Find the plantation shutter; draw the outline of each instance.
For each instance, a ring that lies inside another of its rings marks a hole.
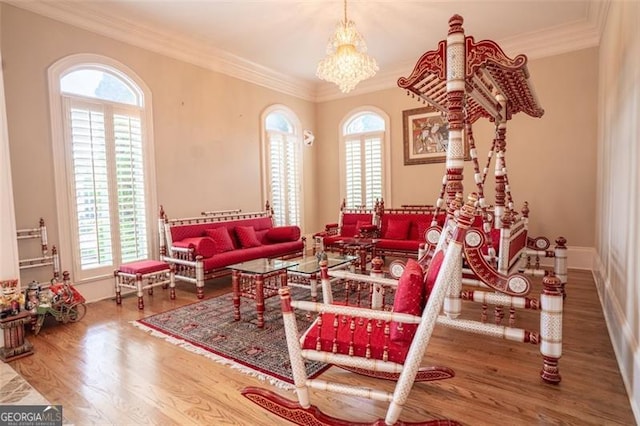
[[[346,205],[349,207],[356,207],[365,206],[370,209],[374,206],[376,199],[382,199],[383,160],[382,143],[382,136],[377,134],[356,138],[346,138],[345,143],[346,185]]]
[[[364,141],[364,149],[365,165],[364,169],[365,179],[365,194],[366,206],[370,208],[374,206],[376,199],[382,199],[382,136],[374,136],[372,137],[366,137]]]
[[[123,114],[115,114],[113,118],[115,146],[115,170],[117,189],[117,203],[119,222],[120,246],[122,262],[129,262],[147,258],[148,254],[144,172],[141,124],[139,117]]]
[[[291,225],[299,225],[300,219],[300,175],[298,138],[292,135],[274,131],[269,131],[268,135],[269,155],[268,159],[270,194],[270,199],[274,213],[273,217],[276,226]]]
[[[284,185],[285,179],[284,161],[282,161],[284,156],[284,138],[282,134],[271,132],[269,136],[269,141],[270,183],[271,195],[270,199],[273,211],[273,218],[276,225],[280,226],[285,223],[286,218],[285,211],[286,202]]]
[[[111,240],[111,227],[109,201],[109,183],[107,163],[107,155],[104,108],[99,105],[83,105],[77,103],[70,109],[71,146],[73,166],[73,176],[75,200],[75,209],[77,225],[78,253],[80,266],[82,270],[113,265],[113,254]]]
[[[345,143],[346,183],[346,205],[349,207],[355,207],[363,204],[362,189],[362,166],[363,160],[362,156],[360,139],[347,139]]]
[[[146,215],[144,169],[141,122],[139,112],[136,108],[119,107],[66,98],[64,103],[68,121],[69,146],[71,155],[73,195],[69,200],[72,206],[71,211],[75,213],[77,246],[76,258],[81,271],[105,267],[111,268],[115,263],[123,263],[147,258],[149,253]]]
[[[286,162],[287,172],[287,217],[286,224],[291,225],[300,225],[300,197],[301,183],[300,178],[299,145],[298,138],[293,135],[287,135],[287,142],[286,146],[287,150],[287,158]]]

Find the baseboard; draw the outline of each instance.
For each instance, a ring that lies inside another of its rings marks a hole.
[[[567,266],[569,269],[590,270],[594,270],[594,260],[596,256],[595,248],[589,247],[567,246]],[[547,267],[553,267],[554,262],[554,258],[544,258],[540,260],[541,265]],[[552,250],[554,246],[553,245],[548,249]]]
[[[624,310],[611,290],[612,286],[601,258],[594,253],[593,270],[593,275],[611,341],[620,371],[637,424],[640,424],[640,398],[636,397],[640,394],[640,348],[638,338],[633,332],[629,323],[625,317]]]

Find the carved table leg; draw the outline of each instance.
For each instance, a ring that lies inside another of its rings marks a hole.
[[[233,293],[234,315],[234,320],[237,321],[241,320],[240,311],[240,293],[239,272],[235,270],[232,273],[232,285]]]
[[[255,295],[256,299],[257,321],[257,328],[264,328],[264,312],[265,308],[264,301],[264,275],[258,274],[255,278],[256,293]]]

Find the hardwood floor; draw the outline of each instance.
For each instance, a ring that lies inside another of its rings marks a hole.
[[[157,288],[153,297],[145,295],[145,311],[138,312],[134,295],[125,297],[120,308],[112,299],[90,304],[84,320],[73,324],[62,324],[47,320],[39,335],[26,337],[34,344],[35,354],[15,361],[11,365],[50,402],[63,405],[63,413],[68,422],[77,425],[137,425],[148,424],[177,425],[273,425],[286,423],[246,400],[239,392],[246,386],[261,386],[295,400],[295,394],[277,388],[148,334],[132,326],[130,321],[196,301],[194,286],[179,282],[176,301],[170,301],[167,292]],[[431,418],[452,418],[466,425],[634,425],[635,421],[616,362],[591,274],[587,271],[570,271],[565,303],[563,355],[559,364],[562,381],[558,386],[545,384],[539,377],[542,361],[537,346],[486,338],[437,326],[424,362],[448,366],[456,371],[456,376],[450,380],[415,385],[401,417],[405,422]],[[328,414],[359,421],[371,421],[384,415],[387,404],[350,397],[312,392],[312,402]],[[390,389],[394,385],[355,375],[334,367],[323,374],[349,382]],[[230,278],[207,282],[206,298],[230,291]],[[538,331],[538,315],[524,312],[519,319],[518,326]],[[477,308],[464,304],[465,312],[479,318]]]

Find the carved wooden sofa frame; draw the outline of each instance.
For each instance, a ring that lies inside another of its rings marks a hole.
[[[232,274],[229,265],[259,258],[288,258],[299,257],[304,253],[306,237],[301,236],[299,227],[277,227],[273,225],[272,211],[267,203],[265,211],[244,213],[239,210],[231,210],[215,212],[203,212],[202,216],[173,219],[169,219],[161,205],[159,224],[159,243],[161,260],[175,265],[175,279],[195,284],[198,299],[204,298],[204,281]],[[201,236],[208,229],[227,227],[234,248],[223,253],[216,253],[208,257],[199,254],[197,246],[182,244],[174,239],[181,234],[191,237]],[[238,226],[247,227],[256,225],[255,234],[261,245],[244,249],[233,235],[234,228]],[[272,230],[286,231],[284,237],[280,234],[279,239],[270,240],[268,233]]]

